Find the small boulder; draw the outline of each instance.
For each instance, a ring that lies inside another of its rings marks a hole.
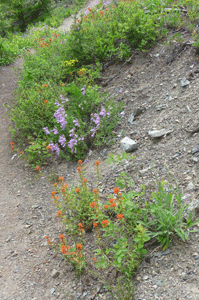
[[[172,130],[164,129],[160,129],[162,130],[157,130],[149,131],[148,133],[150,137],[155,138],[159,138],[165,135],[170,133],[171,131]]]
[[[60,274],[60,272],[55,269],[54,268],[51,274],[52,279],[53,278],[57,278]]]
[[[123,151],[127,152],[131,152],[137,148],[137,143],[133,140],[127,137],[126,137],[122,139],[121,142],[121,146]]]
[[[180,86],[183,87],[188,86],[190,82],[184,77],[183,77],[180,82]]]

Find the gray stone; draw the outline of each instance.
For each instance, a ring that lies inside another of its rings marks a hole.
[[[199,73],[199,67],[193,72],[195,73]]]
[[[161,111],[163,109],[167,107],[167,105],[165,104],[161,104],[157,106],[156,109],[157,111]]]
[[[103,152],[102,150],[101,154],[103,157],[106,155],[107,149],[103,149]]]
[[[168,100],[169,102],[173,100],[172,96],[169,96]]]
[[[187,195],[182,196],[181,200],[184,201],[186,201],[190,196],[190,194],[185,194]]]
[[[199,163],[199,157],[193,157],[192,160],[197,163],[198,161]]]
[[[152,278],[153,283],[158,286],[160,286],[158,287],[162,286],[162,282],[159,280],[154,279]]]
[[[8,244],[8,241],[9,243],[12,237],[10,236],[5,240]]]
[[[191,151],[192,153],[193,154],[194,154],[198,152],[199,152],[199,145],[197,145],[193,147]]]
[[[180,82],[180,86],[183,87],[187,86],[187,84],[188,86],[190,82],[184,77],[183,77]]]
[[[128,122],[132,124],[134,120],[134,114],[132,113],[129,118],[128,121]]]
[[[167,249],[163,251],[161,251],[154,253],[154,256],[158,257],[159,256],[167,255],[171,252],[169,251],[171,250]]]
[[[128,120],[128,122],[130,122],[132,124],[134,120],[134,118],[140,115],[144,112],[145,108],[137,108],[137,110],[136,108],[130,116]]]
[[[150,137],[154,138],[158,138],[163,136],[172,132],[169,128],[169,130],[167,129],[160,129],[162,130],[157,130],[149,131],[148,133]]]
[[[55,291],[55,290],[53,287],[50,291],[52,295]]]
[[[195,212],[199,212],[199,201],[196,200],[190,203],[188,208],[185,210],[189,213],[190,212],[193,212],[195,209]]]
[[[121,143],[122,150],[126,152],[131,152],[137,148],[137,143],[133,140],[127,137],[126,137],[122,139],[120,143]]]
[[[193,182],[190,182],[187,187],[186,190],[188,191],[193,190],[194,186]]]
[[[55,269],[54,268],[51,274],[52,279],[53,278],[57,278],[60,274],[60,272]]]

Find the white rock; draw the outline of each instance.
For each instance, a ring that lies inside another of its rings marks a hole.
[[[120,143],[121,143],[122,150],[126,152],[131,152],[137,148],[137,143],[133,140],[127,137],[126,137],[122,139]]]
[[[171,130],[165,129],[160,129],[162,130],[157,130],[149,131],[148,133],[150,137],[154,138],[158,138],[163,136],[171,132]]]
[[[187,84],[188,86],[190,82],[184,77],[183,77],[180,82],[180,86],[183,87],[187,86]]]

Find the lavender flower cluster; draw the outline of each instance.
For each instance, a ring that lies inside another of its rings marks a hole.
[[[93,132],[91,136],[92,137],[94,137],[95,133],[100,125],[100,120],[101,120],[100,116],[104,119],[105,117],[110,115],[110,112],[106,112],[105,108],[102,106],[101,110],[99,114],[95,113],[94,116],[96,118],[95,120],[92,116],[91,118],[91,122],[92,120],[95,124],[97,126],[93,128],[89,131]]]
[[[56,118],[56,122],[61,125],[60,126],[63,131],[65,130],[65,126],[67,123],[66,119],[67,115],[63,106],[56,100],[55,105],[59,108],[55,111],[54,116]],[[70,136],[71,138],[68,143],[68,147],[70,148],[72,153],[76,153],[77,149],[74,147],[76,146],[78,141],[83,141],[84,137],[83,136],[79,137],[78,136],[75,132],[75,127],[74,127],[69,131],[70,133],[69,137]],[[51,151],[56,151],[57,155],[61,154],[60,153],[60,149],[58,144],[57,143],[55,144],[51,141],[50,140],[49,146],[51,146]],[[62,148],[66,148],[66,139],[64,134],[60,134],[58,141]],[[55,135],[59,134],[58,128],[56,126],[51,130],[49,131],[47,127],[44,127],[43,129],[47,135],[51,133],[51,131]],[[63,95],[60,95],[61,103],[64,104],[70,100],[68,98],[64,99]],[[73,120],[73,122],[76,127],[80,127],[79,126],[79,124],[77,119]],[[84,93],[85,95],[85,90],[86,86],[85,86],[81,89]]]

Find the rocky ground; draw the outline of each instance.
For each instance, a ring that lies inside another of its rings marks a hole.
[[[101,194],[104,198],[108,193],[112,193],[116,176],[123,170],[132,177],[135,184],[135,190],[139,190],[142,183],[147,187],[146,199],[155,188],[154,184],[163,179],[173,181],[174,185],[178,185],[183,195],[183,202],[199,208],[199,134],[198,130],[199,124],[199,60],[192,43],[191,35],[187,31],[182,31],[184,42],[180,43],[174,40],[169,42],[172,31],[165,42],[160,42],[152,49],[146,53],[135,52],[129,63],[123,64],[105,65],[102,74],[105,79],[101,82],[102,86],[107,81],[107,77],[116,76],[101,90],[110,92],[110,96],[125,103],[125,114],[122,118],[121,126],[115,130],[116,137],[114,145],[100,150],[90,151],[85,163],[86,179],[92,183],[95,179],[95,171],[94,164],[96,160],[100,160],[102,173],[101,188]],[[79,299],[109,299],[96,275],[84,274],[77,278],[71,267],[62,260],[60,255],[47,246],[45,236],[48,235],[55,240],[65,231],[57,218],[51,195],[54,173],[77,181],[76,167],[77,163],[62,162],[58,164],[42,167],[45,179],[36,176],[34,171],[29,169],[19,155],[14,155],[10,147],[11,137],[9,131],[10,121],[6,114],[6,108],[2,105],[13,101],[13,93],[17,87],[17,76],[15,70],[22,68],[23,60],[19,57],[12,66],[0,67],[0,120],[0,190],[1,194],[0,215],[0,299],[18,300]],[[196,225],[196,233],[190,234],[189,242],[174,241],[166,251],[162,252],[160,248],[153,249],[152,253],[142,262],[135,275],[134,280],[136,288],[135,296],[136,300],[163,299],[199,299],[199,237]],[[106,161],[109,153],[122,154],[121,141],[125,136],[137,142],[137,149],[132,153],[136,156],[132,163],[125,161],[119,166],[114,164],[110,167]],[[97,272],[92,261],[92,235],[87,240],[86,249],[91,259],[91,267],[96,274]],[[108,275],[114,285],[116,273],[104,274],[106,280]],[[151,136],[155,134],[163,135],[158,138]],[[167,131],[155,132],[163,129]]]

